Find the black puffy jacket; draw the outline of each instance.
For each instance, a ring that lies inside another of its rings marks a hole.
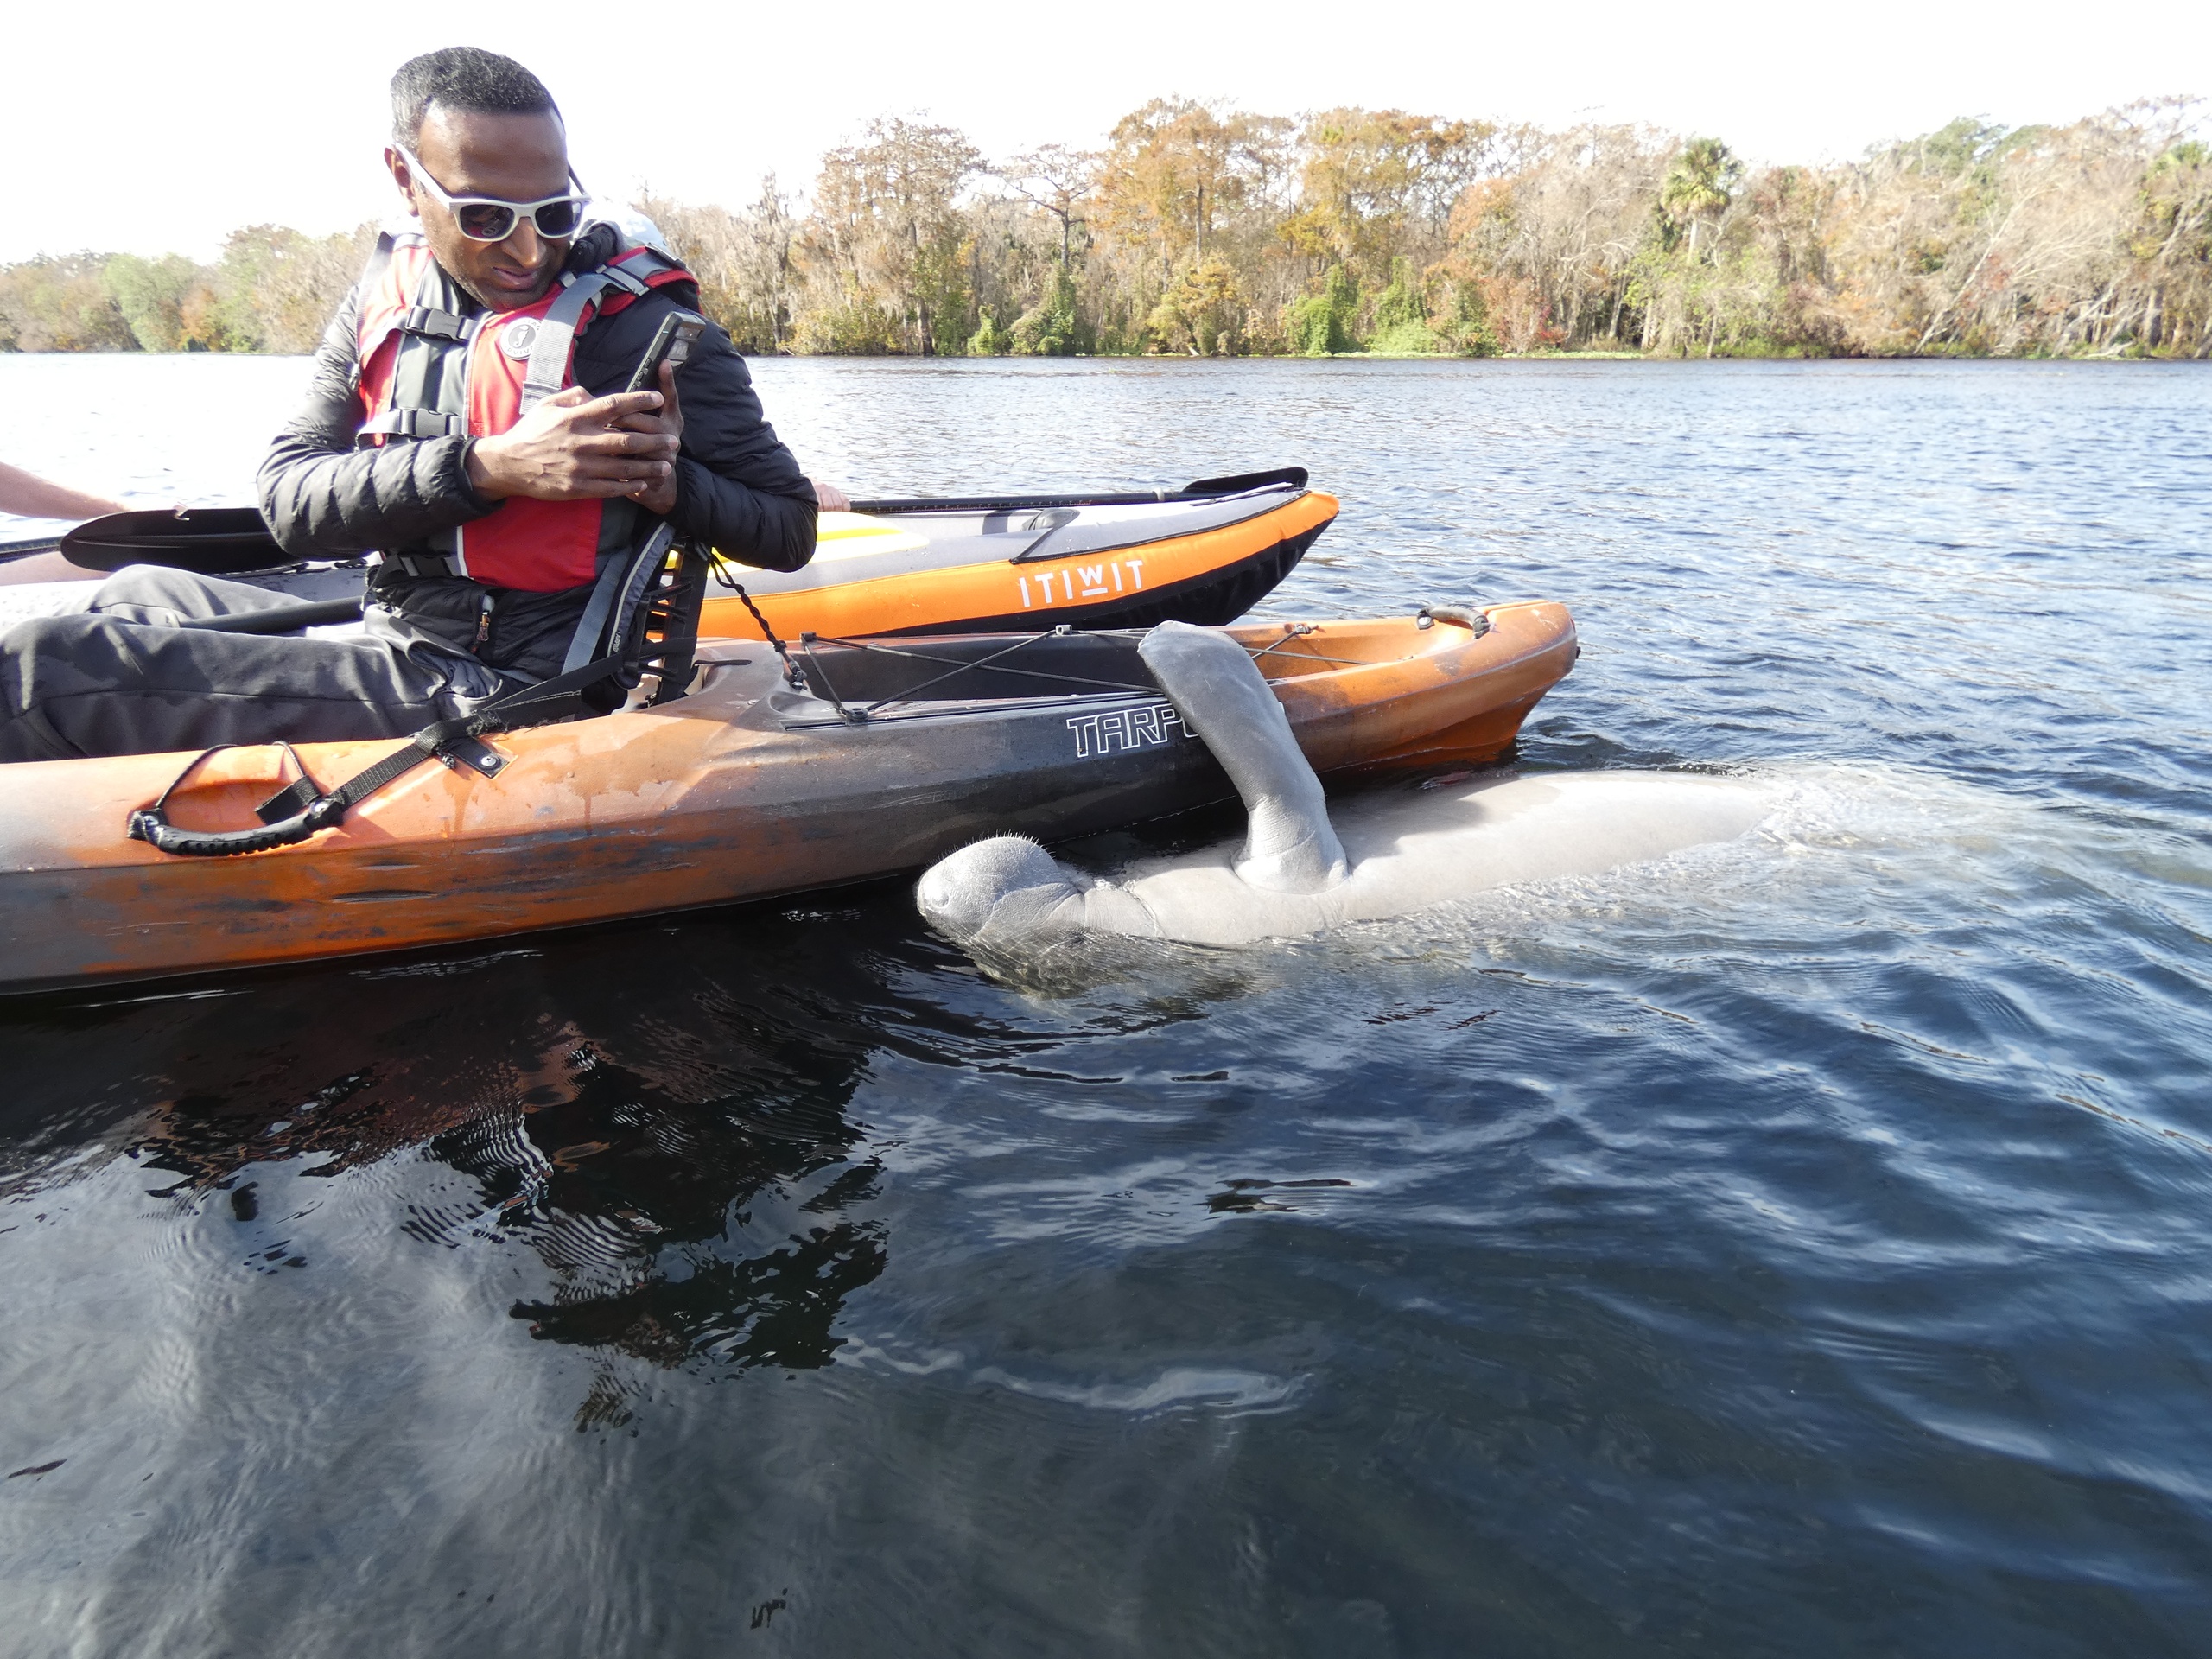
[[[354,438],[364,419],[358,398],[357,289],[332,321],[316,353],[306,404],[276,437],[257,477],[262,512],[277,542],[296,556],[330,558],[417,543],[431,532],[485,516],[500,503],[477,494],[466,476],[467,437],[434,438],[357,450]],[[805,564],[814,550],[817,508],[812,486],[765,418],[744,361],[720,327],[710,324],[677,378],[684,426],[677,466],[677,500],[669,519],[679,535],[702,538],[728,557],[762,568],[790,571]],[[697,306],[696,288],[679,282],[656,289],[613,315],[597,318],[577,337],[575,379],[596,397],[623,390],[667,312]],[[555,672],[588,588],[560,594],[505,594],[492,637],[473,652],[489,664],[536,678]],[[379,571],[376,595],[460,645],[468,632],[440,626],[445,616],[474,618],[480,588],[462,579],[402,580],[391,565]],[[612,253],[611,232],[595,226],[571,252],[570,269],[589,270]]]

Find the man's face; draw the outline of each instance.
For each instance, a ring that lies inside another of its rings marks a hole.
[[[569,189],[564,130],[555,114],[498,114],[448,111],[433,103],[425,117],[414,149],[425,171],[448,195],[487,197],[526,203],[564,194]],[[515,310],[542,298],[565,260],[570,240],[541,238],[529,216],[518,215],[512,234],[496,245],[475,241],[461,234],[449,209],[431,191],[417,187],[405,157],[389,147],[385,156],[440,264],[471,295],[493,311]]]

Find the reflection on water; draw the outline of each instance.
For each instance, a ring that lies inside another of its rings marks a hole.
[[[309,1266],[296,1237],[262,1211],[258,1172],[271,1165],[332,1181],[402,1155],[433,1161],[464,1179],[392,1217],[406,1236],[452,1249],[476,1242],[528,1247],[549,1275],[543,1290],[510,1310],[539,1339],[634,1356],[658,1367],[827,1364],[842,1341],[831,1330],[845,1296],[884,1270],[884,1229],[867,1215],[880,1170],[843,1114],[868,1059],[869,1035],[838,1004],[870,999],[867,959],[827,933],[756,918],[730,964],[705,969],[664,931],[615,933],[548,954],[526,949],[261,981],[247,994],[199,1003],[191,1055],[165,1058],[151,1084],[162,1097],[115,1138],[154,1198],[211,1210],[224,1200],[257,1272]],[[785,1236],[756,1236],[750,1205],[802,1192]],[[618,1382],[602,1374],[578,1421],[626,1421]],[[73,1038],[62,1064],[73,1070],[106,1022],[89,1009],[60,1019]],[[28,1198],[52,1175],[35,1163],[14,1173],[9,1190]]]
[[[1517,891],[1276,950],[1136,952],[1025,990],[994,982],[921,930],[901,884],[592,934],[0,1010],[0,1627],[24,1653],[731,1654],[2204,1653],[2212,1621],[2212,1118],[2202,1083],[2212,1039],[2212,620],[2206,537],[2212,378],[2153,365],[842,364],[761,364],[770,409],[812,466],[868,490],[1142,484],[1302,461],[1346,509],[1268,614],[1376,613],[1425,599],[1550,594],[1576,607],[1586,656],[1529,726],[1523,765],[1740,766],[1773,780],[1785,805],[1757,836],[1646,868]],[[54,424],[27,462],[96,480],[101,445],[155,448],[171,391],[211,430],[250,433],[292,365],[0,361],[0,393],[75,375],[105,426]],[[210,438],[143,472],[201,499],[235,498],[254,444]],[[1147,830],[1089,847],[1106,864],[1162,843]]]

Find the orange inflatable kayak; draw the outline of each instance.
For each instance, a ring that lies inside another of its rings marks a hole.
[[[727,565],[779,634],[838,637],[1039,628],[1065,624],[1088,629],[1145,627],[1169,620],[1218,626],[1236,620],[1287,575],[1339,508],[1335,498],[1308,491],[1301,468],[1281,474],[1196,483],[1169,497],[1011,498],[1001,501],[866,503],[866,512],[823,514],[814,559],[798,572],[776,573]],[[709,586],[701,634],[760,638],[740,601]]]
[[[1294,467],[1146,493],[859,502],[855,512],[822,514],[815,558],[798,572],[776,573],[718,560],[726,579],[742,585],[779,635],[861,636],[1037,629],[1065,625],[1090,629],[1144,627],[1168,620],[1219,626],[1242,615],[1286,577],[1338,511],[1336,499],[1308,489],[1306,471]],[[29,543],[0,562],[0,627],[14,615],[41,613],[31,590],[62,582],[86,582],[130,563],[156,563],[280,590],[313,602],[359,596],[363,562],[302,565],[288,560],[252,509],[199,509],[181,518],[155,512],[121,514],[81,525],[55,543]],[[731,588],[710,584],[699,628],[702,636],[760,639],[761,631]]]
[[[66,988],[451,944],[783,894],[915,870],[977,836],[1011,830],[1058,840],[1231,798],[1233,791],[1203,743],[1189,738],[1136,653],[1137,632],[1069,632],[818,642],[794,650],[795,686],[768,648],[703,640],[691,693],[653,707],[491,735],[497,770],[421,764],[360,799],[337,825],[288,846],[234,856],[175,856],[126,836],[126,821],[158,801],[180,832],[257,830],[257,810],[307,775],[309,795],[411,747],[391,740],[16,764],[0,771],[0,992]],[[1507,753],[1529,709],[1573,665],[1576,630],[1563,606],[1535,602],[1401,619],[1233,628],[1281,697],[1302,749],[1322,773],[1494,761]]]

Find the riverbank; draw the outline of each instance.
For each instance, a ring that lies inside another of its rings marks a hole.
[[[1488,121],[1344,108],[1291,118],[1185,99],[1157,99],[1121,119],[1096,153],[1052,147],[993,164],[958,130],[898,117],[870,123],[861,141],[828,153],[805,201],[769,180],[744,207],[648,199],[637,204],[699,276],[701,305],[746,351],[764,355],[1473,355],[1611,352],[1679,357],[2212,357],[2212,130],[2202,99],[2171,99],[2018,130],[1965,119],[1839,165],[1752,168],[1718,138],[1596,125],[1550,133]],[[376,227],[317,238],[266,224],[234,232],[214,263],[85,252],[0,266],[0,350],[309,350],[367,255]]]

